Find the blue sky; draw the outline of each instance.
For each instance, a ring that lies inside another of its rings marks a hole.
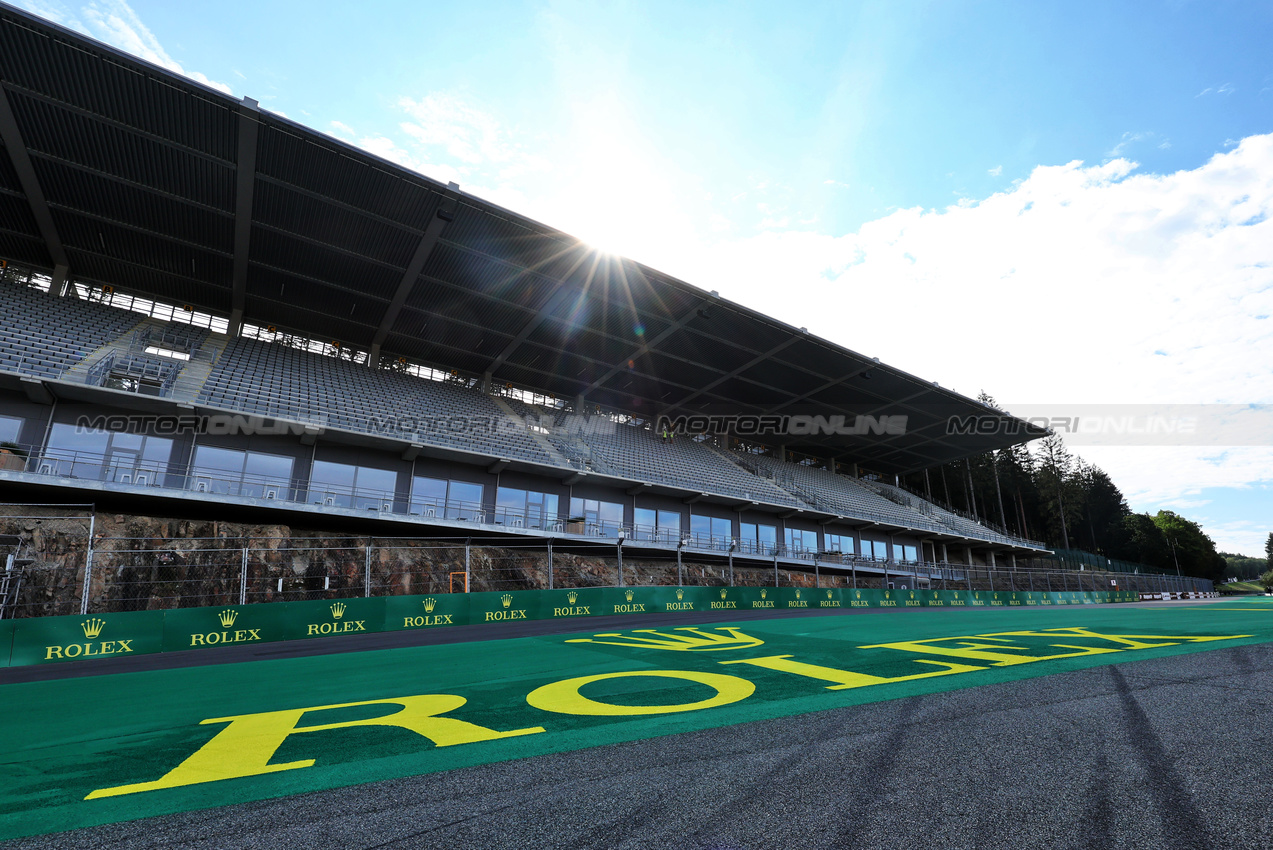
[[[145,0],[28,0],[27,8],[435,177],[854,348],[971,395],[984,388],[1004,403],[1273,403],[1273,7],[1266,3],[574,3],[162,3]],[[1078,448],[1110,472],[1138,511],[1170,507],[1202,522],[1221,547],[1258,555],[1273,524],[1273,448],[1137,447]]]

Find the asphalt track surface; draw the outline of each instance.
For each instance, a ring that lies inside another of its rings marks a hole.
[[[172,847],[210,848],[731,847],[1222,848],[1273,848],[1273,805],[1267,795],[1273,760],[1273,645],[1265,643],[1144,660],[487,765],[29,838],[5,844],[5,848]]]

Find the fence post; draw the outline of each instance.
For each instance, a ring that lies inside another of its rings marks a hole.
[[[624,582],[622,554],[623,538],[620,537],[617,544],[617,559],[618,581],[618,586],[623,588]]]
[[[470,580],[471,565],[470,558],[470,548],[471,538],[467,538],[465,545],[465,592],[468,593],[471,585]]]
[[[777,552],[775,549],[774,560],[774,570],[775,588],[779,587],[778,556]],[[731,561],[732,564],[732,558]]]
[[[814,555],[815,579],[815,588],[820,588],[820,581],[819,566],[818,559],[816,551]]]
[[[550,537],[547,542],[548,572],[548,587],[550,590],[554,588],[552,540]]]
[[[678,581],[678,587],[683,585],[682,544],[678,542],[676,553],[677,555]]]
[[[93,558],[93,540],[95,525],[95,512],[90,517],[90,523],[88,541],[86,550],[85,571],[82,593],[81,606],[81,615],[86,615],[88,611],[91,588],[91,577]]]
[[[372,541],[370,537],[365,547],[364,593],[364,598],[369,598],[371,595],[371,545]]]
[[[240,589],[239,598],[239,605],[246,604],[247,583],[248,573],[249,551],[248,547],[243,547],[241,551]]]

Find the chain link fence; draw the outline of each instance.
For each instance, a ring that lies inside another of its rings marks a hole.
[[[98,539],[90,550],[87,533],[62,525],[39,538],[44,550],[16,550],[8,556],[0,586],[0,618],[154,610],[252,603],[402,595],[538,589],[668,585],[1008,591],[1134,591],[1142,593],[1210,592],[1211,582],[1186,577],[1101,571],[899,563],[835,556],[823,562],[817,556],[796,561],[680,548],[673,553],[585,540],[438,540],[363,538],[332,545],[306,545],[304,538],[189,538],[146,541],[118,538]]]

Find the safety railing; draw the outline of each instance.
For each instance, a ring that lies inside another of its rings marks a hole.
[[[108,613],[267,602],[534,589],[655,586],[792,587],[1010,592],[1075,592],[1130,591],[1144,594],[1212,592],[1211,582],[1190,577],[919,563],[909,564],[818,553],[805,562],[679,547],[668,553],[630,539],[467,539],[361,538],[334,545],[308,545],[304,538],[174,539],[141,546],[137,538],[96,540],[90,547],[85,536],[53,553],[32,551],[19,563],[9,557],[0,584],[3,619],[83,613]]]

